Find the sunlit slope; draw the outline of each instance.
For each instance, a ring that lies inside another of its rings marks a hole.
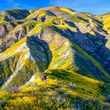
[[[104,29],[106,29],[109,33],[110,29],[110,14],[108,13],[106,14],[105,14],[101,17],[103,21]]]
[[[43,8],[38,10],[30,11],[27,16],[19,19],[18,14],[12,19],[12,21],[5,19],[1,17],[0,21],[6,21],[3,23],[1,23],[0,30],[0,75],[0,83],[1,91],[5,91],[0,98],[6,103],[10,110],[13,102],[16,103],[20,97],[32,98],[32,102],[36,100],[37,101],[39,100],[38,96],[46,98],[48,102],[43,101],[51,108],[51,105],[48,105],[50,100],[47,96],[54,96],[56,101],[59,96],[66,95],[67,99],[65,102],[70,99],[69,103],[73,103],[72,98],[76,97],[81,101],[85,100],[92,101],[92,100],[97,101],[104,106],[108,96],[110,92],[108,87],[110,82],[110,51],[107,45],[109,37],[108,33],[103,28],[103,22],[97,17],[91,14],[86,13],[82,13],[76,12],[70,9],[59,7],[51,7],[47,8]],[[37,90],[38,94],[32,94]],[[8,28],[9,25],[13,28]],[[1,14],[1,16],[7,16],[2,14]],[[13,14],[10,14],[11,18]],[[19,102],[19,108],[21,105]],[[16,108],[16,104],[13,106]],[[42,91],[43,88],[45,92]],[[6,97],[8,93],[8,98]],[[41,100],[42,104],[44,102]]]

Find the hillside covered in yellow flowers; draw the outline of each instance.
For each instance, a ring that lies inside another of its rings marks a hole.
[[[0,110],[110,110],[110,43],[110,13],[98,16],[88,13],[77,12],[73,10],[67,8],[59,7],[49,7],[47,8],[43,8],[36,10],[22,10],[18,9],[8,10],[0,13]]]

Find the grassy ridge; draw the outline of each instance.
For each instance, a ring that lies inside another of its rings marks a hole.
[[[88,47],[87,48],[89,39],[96,47],[94,48],[100,48],[96,50],[99,50],[103,46],[106,51],[107,51],[104,41],[108,36],[102,28],[101,21],[96,18],[96,16],[85,13],[76,12],[70,9],[59,7],[51,7],[39,9],[35,11],[30,11],[30,14],[26,17],[20,20],[15,18],[13,22],[16,21],[15,25],[12,30],[5,33],[5,38],[3,41],[1,38],[2,43],[8,43],[11,38],[16,38],[20,31],[20,27],[23,33],[25,29],[25,34],[15,41],[13,41],[10,45],[0,52],[0,71],[1,75],[0,78],[4,81],[1,83],[0,96],[0,109],[7,110],[15,110],[15,108],[18,110],[65,110],[74,110],[72,109],[80,110],[103,110],[106,108],[109,110],[110,106],[108,97],[110,92],[109,88],[109,84],[110,77],[108,69],[106,68],[106,64],[103,64],[100,60],[100,55],[95,51],[98,58],[91,53],[91,48]],[[76,57],[77,55],[84,60],[86,64],[83,66],[84,62],[80,60]],[[93,67],[93,71],[90,69],[89,71],[88,61]],[[87,44],[85,47],[77,43],[84,43],[84,46],[86,42]],[[86,71],[87,69],[87,73],[83,73],[83,67]],[[100,79],[99,79],[93,74],[99,75]],[[82,65],[82,68],[81,67],[76,64],[78,63]],[[7,27],[7,22],[3,26]],[[92,36],[93,37],[89,37],[88,34]],[[99,44],[95,42],[98,40]],[[94,45],[88,45],[92,47]],[[45,74],[47,78],[45,80]],[[17,14],[16,9],[15,12]],[[12,33],[14,36],[12,37]]]

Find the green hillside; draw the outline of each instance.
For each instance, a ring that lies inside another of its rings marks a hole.
[[[109,33],[109,29],[106,25],[105,15],[101,16],[98,16],[87,13],[76,12],[76,11],[67,8],[59,7],[51,7],[47,8],[43,8],[36,10],[29,10],[31,11],[16,9],[12,10],[8,10],[0,13],[0,110],[64,110],[110,110],[110,66]]]

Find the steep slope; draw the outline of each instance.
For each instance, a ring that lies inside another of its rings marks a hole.
[[[109,25],[110,19],[110,13],[107,13],[103,15],[102,14],[101,18],[103,22],[104,28],[106,30],[109,32],[110,30],[110,23]]]
[[[15,15],[13,20],[9,20],[5,19],[5,14],[1,13],[1,17],[0,36],[1,43],[0,48],[1,48],[0,57],[0,76],[1,90],[0,94],[1,104],[1,109],[12,110],[16,108],[19,110],[28,110],[41,109],[46,110],[50,109],[54,110],[59,109],[74,110],[72,109],[91,110],[104,110],[105,108],[108,110],[110,109],[109,101],[110,87],[109,89],[110,77],[110,51],[107,45],[109,38],[108,32],[103,28],[103,23],[98,17],[91,14],[86,13],[82,13],[76,12],[70,9],[59,7],[51,7],[47,8],[43,8],[38,10],[27,12],[23,17],[24,18],[19,19],[19,13],[23,13],[22,11]],[[12,17],[13,13],[9,15]],[[23,101],[19,98],[22,97]],[[30,14],[27,16],[27,13]]]

